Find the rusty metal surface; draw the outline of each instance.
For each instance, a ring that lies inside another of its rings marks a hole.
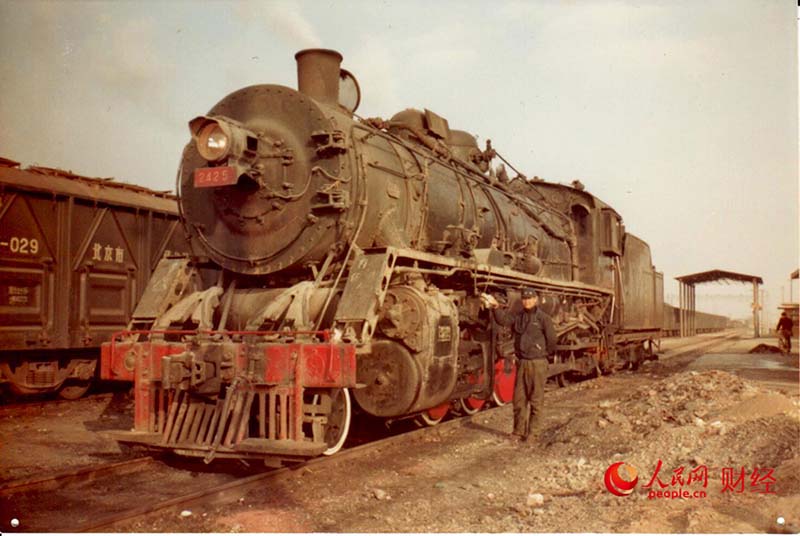
[[[340,70],[342,55],[335,51],[323,49],[304,49],[295,55],[298,77],[298,91],[316,100],[330,104],[338,104],[339,100]]]
[[[127,325],[132,311],[160,257],[169,252],[189,253],[178,221],[175,197],[141,188],[100,179],[92,179],[48,168],[19,169],[0,166],[0,349],[0,376],[20,392],[37,392],[56,389],[67,379],[86,381],[92,378],[101,343],[109,339],[111,334]]]
[[[264,274],[288,268],[306,259],[324,257],[332,243],[336,241],[337,223],[343,213],[346,218],[352,207],[350,186],[336,187],[336,177],[343,173],[347,164],[335,150],[318,160],[317,150],[330,146],[330,136],[324,137],[318,133],[334,131],[332,123],[318,104],[295,90],[279,86],[261,85],[241,90],[225,98],[209,112],[208,116],[221,116],[243,125],[258,135],[257,148],[252,155],[238,155],[236,160],[241,172],[237,184],[214,188],[195,188],[194,169],[209,166],[200,156],[193,142],[186,146],[183,156],[180,201],[192,239],[215,261],[225,268],[241,273]],[[312,134],[317,134],[315,143],[310,143]]]
[[[334,451],[335,421],[350,409],[338,387],[348,384],[363,411],[389,419],[418,417],[432,426],[454,408],[477,412],[489,398],[507,403],[514,376],[512,333],[494,323],[483,301],[485,292],[519,308],[519,289],[529,285],[540,293],[539,306],[553,318],[559,342],[548,374],[566,382],[568,374],[588,375],[636,365],[651,354],[663,320],[663,276],[653,268],[648,244],[627,233],[620,214],[576,183],[569,187],[526,178],[487,141],[483,150],[468,132],[452,129],[447,119],[429,110],[405,109],[388,119],[356,117],[338,97],[342,78],[339,53],[314,49],[298,53],[299,90],[275,85],[258,85],[235,91],[189,124],[193,139],[186,147],[182,159],[180,205],[196,253],[220,269],[216,283],[190,290],[152,322],[160,331],[139,342],[126,341],[108,355],[120,374],[137,377],[137,434],[188,455],[306,456],[297,427],[318,442],[321,436]],[[340,378],[326,387],[306,383],[290,347],[324,342],[302,330],[328,330],[332,342],[355,353],[356,386]],[[164,271],[151,284],[150,310],[162,309],[158,295],[175,285],[176,277]],[[186,344],[183,351],[153,352],[165,342]],[[153,377],[160,377],[158,401],[153,400]],[[299,405],[306,408],[303,424],[298,426]],[[180,339],[162,333],[181,331]],[[304,389],[319,389],[312,398]]]
[[[727,328],[731,319],[725,316],[701,312],[697,311],[696,326],[698,333],[705,333],[724,330],[723,329]],[[677,335],[680,327],[680,309],[665,303],[663,306],[663,319],[662,328],[666,334],[673,335]]]
[[[337,308],[337,313],[334,320],[334,326],[342,330],[345,340],[356,340],[363,343],[368,341],[374,330],[385,295],[388,288],[395,257],[394,252],[381,252],[373,254],[363,255],[355,259],[352,275],[348,279],[343,291],[342,297]]]
[[[660,301],[656,291],[657,276],[652,264],[649,246],[639,238],[627,233],[624,238],[624,255],[621,263],[622,269],[622,298],[621,302],[622,320],[622,325],[629,329],[643,329],[661,325],[660,315],[663,310],[663,296]]]
[[[141,207],[177,216],[176,196],[169,192],[155,191],[141,186],[115,181],[110,178],[92,178],[80,176],[64,170],[32,166],[24,169],[4,166],[0,166],[0,184],[22,188],[28,191],[71,196],[88,200],[128,207]]]

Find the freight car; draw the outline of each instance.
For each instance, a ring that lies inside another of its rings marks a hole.
[[[696,311],[695,314],[695,323],[697,333],[707,333],[721,331],[729,326],[730,318],[721,315],[717,315]],[[680,309],[665,303],[664,308],[663,336],[677,336],[680,332]]]
[[[297,53],[299,90],[276,85],[246,87],[223,98],[210,112],[189,122],[192,139],[185,148],[179,174],[179,200],[183,221],[198,258],[162,260],[135,312],[130,329],[103,346],[102,377],[135,380],[135,430],[117,433],[120,441],[202,457],[260,458],[272,464],[339,451],[346,439],[354,410],[389,420],[410,418],[434,425],[452,409],[473,413],[492,400],[501,404],[510,401],[514,376],[510,332],[497,326],[480,300],[483,293],[502,295],[516,305],[523,285],[539,289],[541,305],[554,319],[559,344],[548,374],[563,383],[576,375],[593,375],[637,364],[649,354],[660,333],[663,298],[663,276],[653,268],[648,244],[625,231],[620,214],[581,188],[508,177],[504,169],[491,164],[499,156],[489,143],[481,150],[472,134],[450,128],[447,120],[428,110],[403,110],[388,120],[357,117],[360,88],[351,73],[340,69],[341,56],[334,51],[314,49]],[[203,266],[218,270],[216,283],[192,292],[186,282]]]
[[[168,252],[188,252],[174,196],[108,180],[82,177],[62,170],[40,167],[21,169],[18,162],[0,158],[0,384],[18,394],[32,394],[56,391],[66,399],[82,397],[95,376],[101,343],[109,340],[112,333],[126,327],[134,307],[159,259]]]

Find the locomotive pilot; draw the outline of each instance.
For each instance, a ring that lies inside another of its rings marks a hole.
[[[517,362],[517,368],[513,399],[513,411],[514,415],[513,436],[517,439],[523,441],[533,440],[541,430],[543,419],[544,391],[547,376],[548,356],[554,354],[556,347],[556,336],[551,317],[538,307],[539,297],[535,290],[527,287],[522,292],[522,309],[516,312],[499,310],[499,303],[493,299],[488,304],[493,310],[495,320],[501,325],[511,327],[514,337],[514,345]]]

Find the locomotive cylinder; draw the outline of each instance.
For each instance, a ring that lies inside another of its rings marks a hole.
[[[373,343],[371,352],[358,360],[357,378],[365,387],[354,390],[354,396],[363,409],[372,415],[384,417],[395,417],[423,410],[445,402],[456,385],[458,368],[458,312],[452,300],[432,287],[424,290],[410,286],[395,286],[390,289],[384,304],[379,329],[384,338]]]

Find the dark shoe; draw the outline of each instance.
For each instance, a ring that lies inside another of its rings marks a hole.
[[[527,437],[527,443],[532,444],[536,444],[538,441],[542,433],[544,427],[540,425],[536,426],[532,426],[529,434]]]

